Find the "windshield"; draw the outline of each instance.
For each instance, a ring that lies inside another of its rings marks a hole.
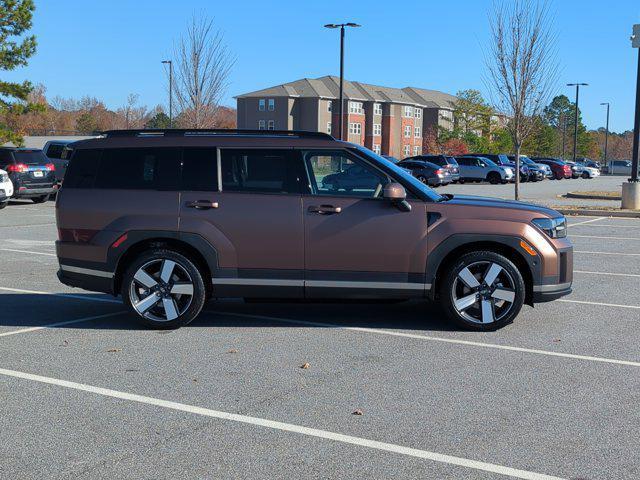
[[[438,201],[442,201],[444,198],[433,190],[421,182],[399,166],[381,156],[366,148],[355,144],[357,151],[369,158],[373,159],[395,173],[393,174],[400,177],[415,189],[423,193],[431,200],[435,202]]]

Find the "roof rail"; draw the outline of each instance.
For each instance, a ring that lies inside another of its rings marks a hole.
[[[262,136],[285,137],[310,138],[317,138],[335,140],[332,136],[326,133],[320,132],[293,130],[289,131],[285,130],[259,130],[237,129],[127,129],[123,130],[109,130],[98,133],[107,137],[157,137],[184,136]]]

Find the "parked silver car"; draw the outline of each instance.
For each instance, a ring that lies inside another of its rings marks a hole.
[[[627,160],[611,160],[605,168],[606,173],[609,174],[620,175],[624,175],[631,176],[632,166],[632,162]]]
[[[510,181],[514,176],[514,170],[509,167],[499,166],[487,158],[476,156],[461,156],[456,158],[459,165],[460,175],[460,183],[467,181],[487,181],[493,184],[506,183]]]

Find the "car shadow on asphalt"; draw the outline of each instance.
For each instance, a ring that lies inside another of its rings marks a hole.
[[[211,327],[240,328],[278,327],[315,328],[350,327],[429,331],[459,331],[457,327],[449,323],[438,305],[426,301],[396,302],[324,302],[320,303],[259,301],[245,302],[240,299],[209,301],[200,315],[185,328]],[[124,311],[125,307],[117,302],[112,304],[113,297],[93,294],[73,293],[73,297],[62,294],[58,296],[50,295],[1,293],[0,298],[0,327],[24,328],[35,327]],[[147,330],[139,325],[130,314],[117,315],[63,325],[60,328],[79,329],[104,329]]]

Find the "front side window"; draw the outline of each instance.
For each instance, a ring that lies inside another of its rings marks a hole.
[[[65,146],[64,144],[57,144],[53,143],[55,144],[50,144],[47,149],[46,154],[47,157],[53,159],[61,159],[62,157],[62,152]]]
[[[265,106],[266,102],[265,99],[259,99],[259,111],[265,111]]]
[[[291,150],[273,150],[249,149],[245,150],[223,149],[221,153],[221,165],[222,187],[223,191],[265,193],[300,193],[304,170],[297,155]]]
[[[374,115],[382,115],[382,104],[378,103],[374,103],[373,108]]]
[[[275,107],[275,100],[273,99],[268,99],[268,110],[270,111],[274,111]]]
[[[380,136],[381,134],[381,124],[373,124],[373,135],[376,136]]]
[[[94,184],[94,188],[105,189],[162,190],[177,190],[180,175],[181,149],[177,148],[109,148],[103,150],[101,161]]]
[[[311,151],[304,154],[306,163],[310,178],[312,195],[347,196],[363,198],[373,198],[380,197],[384,186],[388,181],[387,176],[362,160],[344,151]]]
[[[349,134],[360,135],[361,133],[362,125],[359,123],[349,123]]]

